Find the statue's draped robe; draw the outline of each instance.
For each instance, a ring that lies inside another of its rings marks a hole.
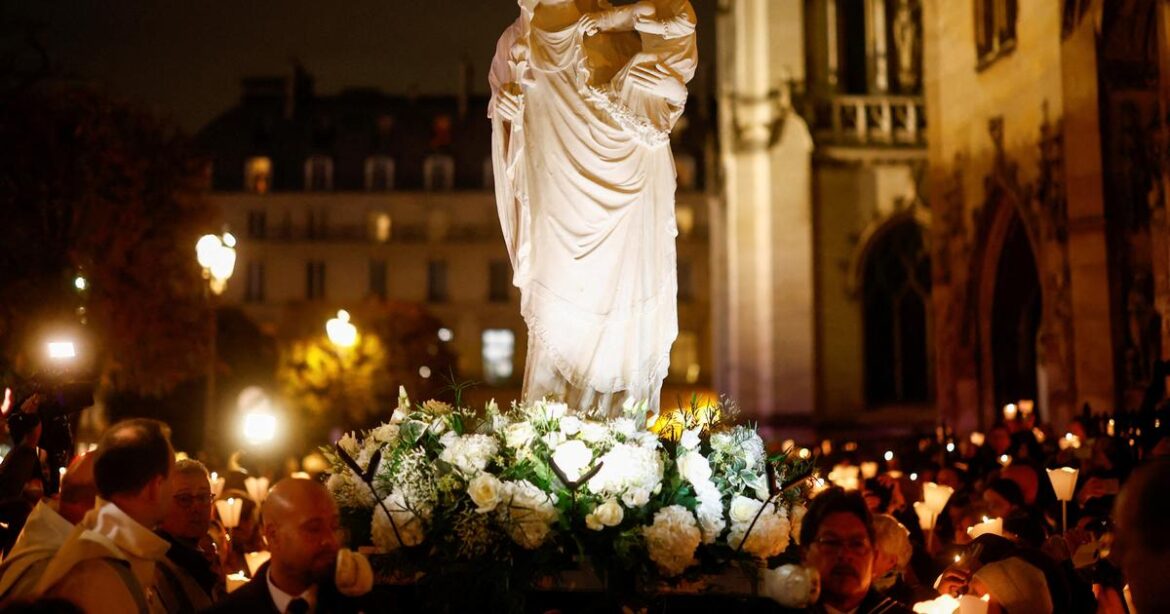
[[[669,144],[630,127],[613,105],[600,100],[607,88],[611,91],[639,47],[633,35],[601,35],[584,39],[575,24],[557,32],[532,29],[523,46],[525,25],[520,19],[501,36],[491,70],[494,165],[499,216],[514,270],[514,282],[521,290],[521,310],[529,330],[523,397],[530,401],[555,395],[579,410],[611,414],[628,397],[658,407],[661,384],[668,370],[670,346],[677,335],[676,225],[674,212],[675,170]],[[495,113],[496,95],[511,82],[523,84],[523,116],[510,125]],[[653,117],[677,119],[681,109],[667,101],[638,99],[641,113],[658,105]]]

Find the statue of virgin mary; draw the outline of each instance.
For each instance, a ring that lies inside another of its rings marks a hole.
[[[498,214],[521,297],[521,311],[529,330],[523,399],[557,398],[583,414],[614,416],[627,401],[646,402],[656,412],[677,328],[675,170],[668,136],[686,101],[686,87],[696,68],[693,10],[687,0],[658,0],[613,8],[604,0],[520,0],[521,15],[499,39],[489,78],[493,96],[488,111],[493,124],[493,156]]]

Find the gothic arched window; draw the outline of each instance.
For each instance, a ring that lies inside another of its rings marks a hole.
[[[865,261],[863,288],[865,344],[865,387],[867,403],[872,406],[925,403],[931,399],[932,379],[929,340],[930,282],[930,261],[920,228],[913,220],[907,219],[895,223],[874,239]]]

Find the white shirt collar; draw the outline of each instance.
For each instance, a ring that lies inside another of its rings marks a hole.
[[[265,575],[269,592],[272,598],[277,611],[283,614],[287,609],[291,601],[299,597],[309,603],[309,612],[315,612],[317,589],[316,585],[312,586],[299,595],[292,595],[285,592],[279,588],[274,584],[269,570]]]

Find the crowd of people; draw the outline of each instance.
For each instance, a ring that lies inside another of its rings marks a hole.
[[[213,511],[212,483],[206,466],[194,459],[176,458],[167,425],[152,419],[133,419],[117,423],[104,434],[94,450],[75,459],[61,477],[58,495],[37,500],[0,564],[0,612],[173,613],[202,612],[352,612],[373,610],[358,597],[344,596],[334,584],[334,568],[341,545],[338,510],[332,496],[318,480],[287,478],[275,483],[260,506],[252,503],[244,522],[227,530]],[[241,568],[237,556],[246,546],[268,551],[270,557],[247,582],[228,595],[224,570]],[[24,474],[27,482],[40,482],[35,471]],[[26,498],[34,488],[14,489]],[[246,496],[233,487],[228,495]],[[24,432],[16,441],[30,441]]]
[[[1170,440],[1162,423],[1167,417],[1151,414],[1144,422],[1121,425],[1114,419],[1081,417],[1059,436],[1035,422],[1034,415],[1022,416],[1010,414],[986,434],[974,433],[960,442],[951,432],[918,441],[906,454],[887,451],[880,461],[862,461],[854,451],[837,454],[831,475],[846,487],[832,486],[813,497],[803,523],[801,544],[805,562],[819,570],[823,586],[817,612],[953,612],[965,595],[980,599],[989,612],[1141,614],[1170,611],[1170,583],[1160,581],[1170,563]],[[1076,469],[1074,489],[1062,504],[1048,474],[1049,470],[1071,474]],[[951,493],[937,516],[913,505],[925,506],[927,484]]]
[[[1170,584],[1160,580],[1170,565],[1170,442],[1158,420],[1142,429],[1080,420],[1059,438],[1027,419],[1010,419],[960,442],[950,432],[918,443],[914,452],[886,452],[883,461],[869,461],[850,445],[821,459],[822,470],[842,484],[818,487],[799,526],[799,556],[820,575],[820,592],[808,611],[832,614],[883,614],[956,611],[962,598],[978,599],[987,612],[1145,614],[1170,611]],[[27,506],[0,563],[0,611],[109,612],[344,612],[399,610],[392,604],[341,594],[334,580],[342,540],[337,505],[319,480],[290,477],[278,481],[261,500],[249,494],[241,473],[230,474],[220,493],[213,493],[212,479],[203,463],[175,454],[167,425],[151,419],[132,419],[111,426],[91,452],[77,457],[60,476],[58,493],[44,498],[37,420],[15,415],[6,420],[15,446],[0,469],[5,508]],[[1075,491],[1063,511],[1046,471],[1059,466],[1078,470]],[[928,483],[951,489],[941,512],[926,519],[915,507]],[[216,497],[242,499],[239,520],[226,525],[216,512]],[[248,569],[251,579],[228,594],[227,573]],[[264,550],[271,554],[267,563],[251,570],[242,553]]]

